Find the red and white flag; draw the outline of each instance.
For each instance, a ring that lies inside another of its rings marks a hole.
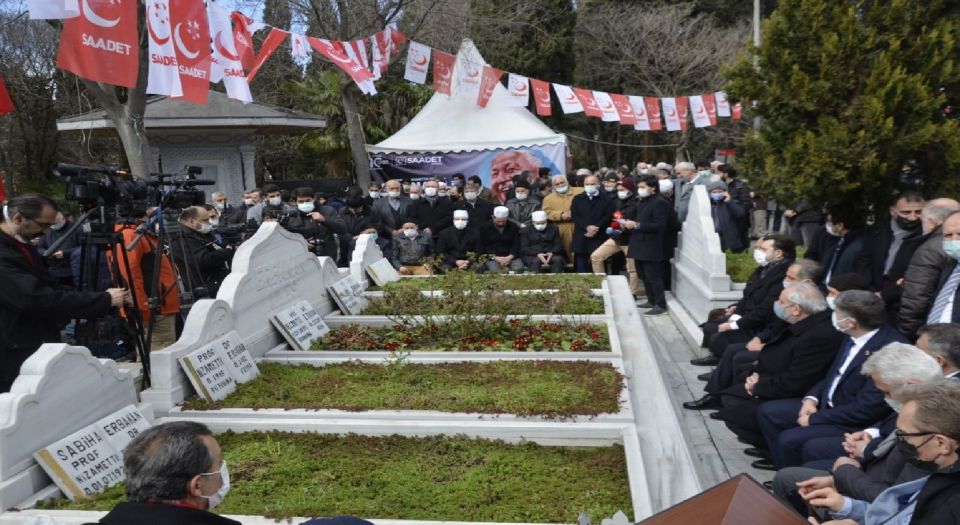
[[[335,43],[328,40],[311,37],[307,37],[308,41],[315,50],[328,59],[349,75],[365,93],[372,94],[368,91],[374,88],[372,82],[366,82],[373,78],[373,73],[354,60],[347,56],[342,43]]]
[[[352,50],[351,58],[354,58],[360,62],[364,67],[369,69],[369,59],[367,54],[365,40],[361,39],[352,41],[348,44],[348,53]]]
[[[732,116],[733,120],[740,120],[742,116],[742,104],[738,102],[733,106],[732,111]]]
[[[634,126],[637,122],[637,118],[636,113],[630,100],[626,95],[618,94],[609,94],[617,110],[619,117],[620,124]]]
[[[12,112],[15,108],[12,100],[9,95],[4,82],[2,78],[0,78],[0,115],[3,115]],[[2,180],[0,180],[0,189],[2,189]],[[0,199],[1,203],[4,199]]]
[[[431,52],[431,47],[417,42],[411,41],[408,47],[404,79],[414,83],[425,84],[429,67]]]
[[[584,110],[579,98],[576,95],[571,87],[554,83],[553,82],[553,87],[559,101],[564,114],[583,112]]]
[[[658,131],[663,129],[663,122],[662,113],[660,105],[660,100],[656,97],[644,97],[644,102],[646,109],[647,118],[649,123],[649,129],[652,131]]]
[[[636,121],[634,125],[634,129],[644,131],[650,130],[651,126],[648,118],[648,114],[644,99],[642,96],[629,96],[628,99],[632,108],[636,116]]]
[[[246,75],[238,53],[231,23],[231,12],[224,8],[211,2],[208,5],[208,13],[210,32],[213,43],[213,53],[211,59],[210,81],[214,83],[222,81],[229,98],[246,103],[252,102],[252,96],[246,79]]]
[[[256,56],[253,39],[253,34],[258,30],[265,26],[238,12],[232,12],[231,16],[233,23],[233,33],[235,48],[240,61],[244,69],[249,71],[253,66]]]
[[[482,108],[486,107],[495,89],[499,83],[500,79],[503,74],[503,71],[492,67],[484,64],[481,83],[477,103]]]
[[[702,96],[689,96],[691,110],[695,127],[699,128],[712,126]]]
[[[290,40],[292,58],[296,61],[310,60],[312,54],[312,50],[305,35],[291,33]]]
[[[585,114],[592,117],[602,118],[603,114],[595,99],[592,91],[587,89],[574,87],[572,88],[575,95],[579,100]]]
[[[381,77],[383,68],[386,63],[384,59],[384,48],[381,44],[382,38],[380,32],[370,37],[370,45],[372,57],[372,60],[369,66],[372,72],[372,78],[378,81]]]
[[[436,92],[445,94],[449,96],[451,93],[452,75],[456,56],[439,50],[433,50],[433,87]]]
[[[661,101],[663,108],[664,117],[666,122],[666,131],[680,131],[681,128],[679,112],[676,103],[676,99],[672,97],[662,97]]]
[[[541,116],[549,116],[552,114],[552,110],[550,94],[550,85],[548,82],[537,79],[531,79],[533,90],[536,109],[537,114]]]
[[[601,112],[601,119],[606,122],[613,122],[621,120],[619,114],[612,99],[607,92],[593,91],[592,94],[595,101]]]
[[[81,15],[64,21],[57,58],[57,67],[71,72],[83,78],[112,85],[133,88],[137,84],[139,51],[137,25],[137,0],[85,0],[82,4]]]
[[[688,97],[676,97],[675,99],[678,115],[680,120],[681,130],[685,132],[688,128],[689,106],[689,101]]]
[[[252,83],[255,77],[264,64],[272,55],[289,35],[289,32],[276,28],[271,28],[270,32],[261,45],[257,53],[253,63],[247,74],[247,79],[248,83]]]
[[[474,62],[468,58],[465,58],[458,69],[457,80],[457,93],[468,98],[479,97],[484,64]]]
[[[529,81],[528,77],[511,73],[508,74],[508,104],[517,107],[524,107],[528,106],[530,96]]]
[[[717,126],[718,119],[715,95],[712,92],[707,94],[702,95],[702,100],[708,116],[711,126]]]
[[[78,0],[29,0],[28,4],[29,16],[30,19],[67,19],[77,17],[80,13]]]
[[[174,46],[170,0],[154,0],[146,4],[146,23],[149,41],[148,45],[150,61],[148,81],[146,93],[177,97],[182,96],[183,92],[179,74],[177,56]]]
[[[198,104],[206,104],[209,96],[210,85],[211,51],[210,29],[204,2],[195,0],[170,0],[171,14],[171,22],[180,80],[183,92],[183,99]]]
[[[716,101],[717,117],[731,117],[731,109],[725,92],[721,91],[715,93]]]

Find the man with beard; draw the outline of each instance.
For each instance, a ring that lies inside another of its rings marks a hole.
[[[525,171],[533,173],[537,173],[540,168],[540,163],[531,152],[512,150],[498,153],[491,162],[491,188],[493,196],[496,200],[495,204],[505,203],[508,199],[508,192],[513,186],[514,177]]]

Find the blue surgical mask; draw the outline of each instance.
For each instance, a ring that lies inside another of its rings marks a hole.
[[[785,310],[778,300],[773,303],[773,310],[776,316],[783,321],[787,321],[789,317]]]
[[[711,192],[710,197],[713,201],[723,201],[725,197],[726,196],[722,193],[712,193]]]
[[[943,240],[943,249],[946,254],[953,259],[960,261],[960,240]]]

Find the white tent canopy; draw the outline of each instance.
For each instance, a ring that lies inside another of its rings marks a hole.
[[[418,114],[405,126],[392,136],[375,145],[366,145],[369,153],[468,152],[566,143],[565,135],[554,132],[524,107],[517,107],[509,105],[507,89],[501,84],[497,84],[486,108],[481,108],[477,103],[477,88],[464,82],[462,72],[481,70],[485,62],[471,40],[465,38],[457,55],[452,77],[451,96],[437,92]]]

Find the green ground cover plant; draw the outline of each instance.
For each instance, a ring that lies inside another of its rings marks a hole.
[[[384,364],[351,362],[319,366],[260,363],[260,377],[242,385],[223,401],[210,404],[194,397],[184,404],[184,409],[211,410],[226,408],[337,409],[354,411],[375,410],[429,410],[494,414],[510,414],[559,418],[617,412],[624,378],[611,364],[586,361],[566,362],[544,361],[503,361],[479,363],[416,364],[395,360]]]
[[[386,291],[406,283],[411,283],[422,290],[432,290],[444,288],[446,282],[458,280],[462,278],[470,278],[482,282],[494,283],[499,289],[520,290],[543,289],[558,289],[574,283],[585,284],[592,289],[600,289],[605,275],[577,274],[523,274],[513,275],[475,274],[471,272],[451,272],[446,274],[432,277],[423,277],[403,278],[399,281],[389,283],[381,288],[375,287],[371,290],[381,289]]]
[[[533,443],[509,444],[500,441],[444,436],[417,438],[399,436],[379,437],[273,432],[224,433],[217,436],[231,475],[231,491],[216,512],[225,514],[262,515],[275,518],[326,516],[349,514],[368,518],[505,522],[575,522],[581,510],[593,516],[609,516],[621,509],[632,516],[626,465],[622,446],[598,447],[545,447]],[[46,507],[105,511],[124,500],[122,484],[91,500],[72,502],[60,500]]]

